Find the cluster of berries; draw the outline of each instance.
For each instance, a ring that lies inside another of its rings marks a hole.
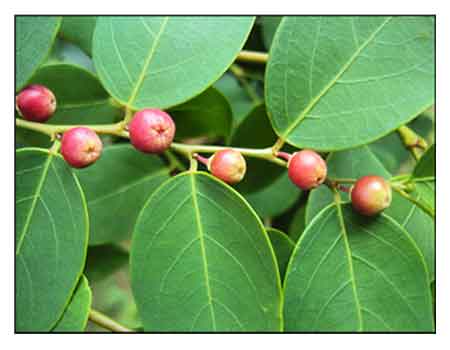
[[[144,109],[135,113],[128,127],[130,140],[134,147],[143,152],[156,154],[165,151],[172,143],[175,133],[175,124],[169,114],[159,109]],[[67,163],[76,168],[83,168],[92,164],[100,157],[103,147],[100,137],[91,129],[84,127],[74,127],[63,133],[61,144],[61,153]],[[303,190],[309,190],[317,187],[325,181],[327,176],[327,165],[323,158],[313,150],[302,150],[291,155],[279,151],[278,156],[284,158],[288,161],[288,175],[292,182]],[[371,216],[380,212],[390,205],[392,196],[390,184],[378,176],[364,176],[357,180],[355,184],[349,189],[352,203],[355,210],[364,215]],[[27,120],[42,123],[47,121],[54,113],[56,109],[56,99],[53,93],[43,85],[29,85],[16,96],[16,106],[20,115]],[[231,148],[218,151],[207,159],[196,154],[196,158],[207,166],[209,171],[215,176],[230,184],[234,184],[242,180],[246,172],[246,161],[240,152]]]

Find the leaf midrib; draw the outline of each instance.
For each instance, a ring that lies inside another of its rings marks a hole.
[[[287,128],[285,132],[280,136],[282,139],[286,139],[290,134],[300,123],[325,94],[335,85],[339,78],[343,75],[359,56],[359,55],[372,41],[375,37],[385,26],[394,17],[388,17],[385,21],[380,24],[377,29],[373,31],[371,35],[361,44],[355,52],[343,66],[339,72],[336,75],[319,93],[306,107],[300,114]]]
[[[217,329],[212,299],[211,288],[209,280],[208,264],[207,259],[204,240],[204,235],[203,228],[201,220],[200,211],[198,204],[196,184],[195,178],[195,174],[190,174],[191,181],[191,185],[193,205],[195,213],[195,217],[197,225],[198,231],[199,240],[203,265],[204,275],[207,292],[208,301],[212,323],[213,330],[216,331]]]
[[[33,214],[38,200],[49,169],[54,154],[49,151],[47,158],[43,167],[43,169],[37,185],[33,200],[30,207],[29,211],[17,245],[16,251],[16,255],[19,255],[21,247],[22,247],[24,239],[30,225]]]

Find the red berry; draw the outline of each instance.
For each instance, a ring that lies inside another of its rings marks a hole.
[[[64,132],[61,143],[61,152],[65,160],[72,166],[76,168],[83,168],[88,166],[95,162],[100,157],[103,147],[102,142],[98,135],[91,129],[83,127],[76,127]]]
[[[217,152],[209,159],[208,166],[209,171],[215,176],[226,182],[230,184],[234,184],[240,182],[245,175],[246,171],[246,163],[245,159],[240,152],[232,149],[226,149]]]
[[[291,156],[288,162],[288,175],[292,182],[303,190],[308,190],[317,187],[325,181],[327,174],[327,168],[326,163],[319,154],[311,150],[301,150],[303,151],[296,152]]]
[[[353,185],[350,192],[352,204],[355,210],[364,215],[371,216],[380,212],[390,205],[392,198],[392,193],[390,184],[381,177],[379,176],[371,175],[362,177]]]
[[[148,153],[160,153],[167,149],[172,143],[175,133],[175,125],[170,115],[159,109],[144,109],[135,113],[135,114],[129,125],[130,140],[134,147],[143,152]]]
[[[16,107],[20,115],[27,120],[37,122],[45,122],[54,114],[56,107],[56,99],[53,93],[43,85],[39,85],[30,85],[21,91],[16,97]]]

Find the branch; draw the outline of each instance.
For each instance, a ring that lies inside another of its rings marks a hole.
[[[237,61],[240,61],[249,63],[266,64],[268,60],[269,55],[267,53],[259,52],[252,51],[242,50],[238,55],[236,58]]]
[[[91,309],[89,313],[89,320],[101,327],[110,331],[118,333],[125,333],[132,332],[134,331],[121,325],[107,316],[98,311]]]

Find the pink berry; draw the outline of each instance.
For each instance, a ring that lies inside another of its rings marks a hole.
[[[216,152],[209,160],[208,165],[209,171],[215,176],[220,179],[229,184],[233,184],[237,183],[241,181],[245,175],[246,171],[246,163],[245,159],[240,152],[232,149],[227,149]]]
[[[56,107],[56,98],[52,92],[44,86],[35,84],[36,85],[30,85],[21,91],[16,97],[16,107],[20,115],[27,120],[37,122],[45,122],[54,114]]]
[[[144,109],[135,113],[135,114],[129,125],[130,140],[134,147],[143,152],[148,153],[160,153],[167,149],[172,143],[175,133],[175,124],[170,116],[170,115],[159,109]]]
[[[325,181],[327,174],[327,167],[326,163],[320,155],[314,151],[310,150],[301,150],[303,151],[296,152],[291,156],[288,162],[288,175],[292,182],[303,190],[308,190],[317,187]]]
[[[72,167],[79,168],[83,168],[88,166],[95,162],[100,157],[103,147],[102,142],[98,135],[91,129],[84,127],[76,127],[64,132],[61,143],[61,152],[64,158]]]
[[[352,187],[350,192],[352,204],[355,210],[364,215],[368,216],[372,216],[389,207],[392,199],[391,185],[382,178],[383,177],[372,175],[360,177]]]

